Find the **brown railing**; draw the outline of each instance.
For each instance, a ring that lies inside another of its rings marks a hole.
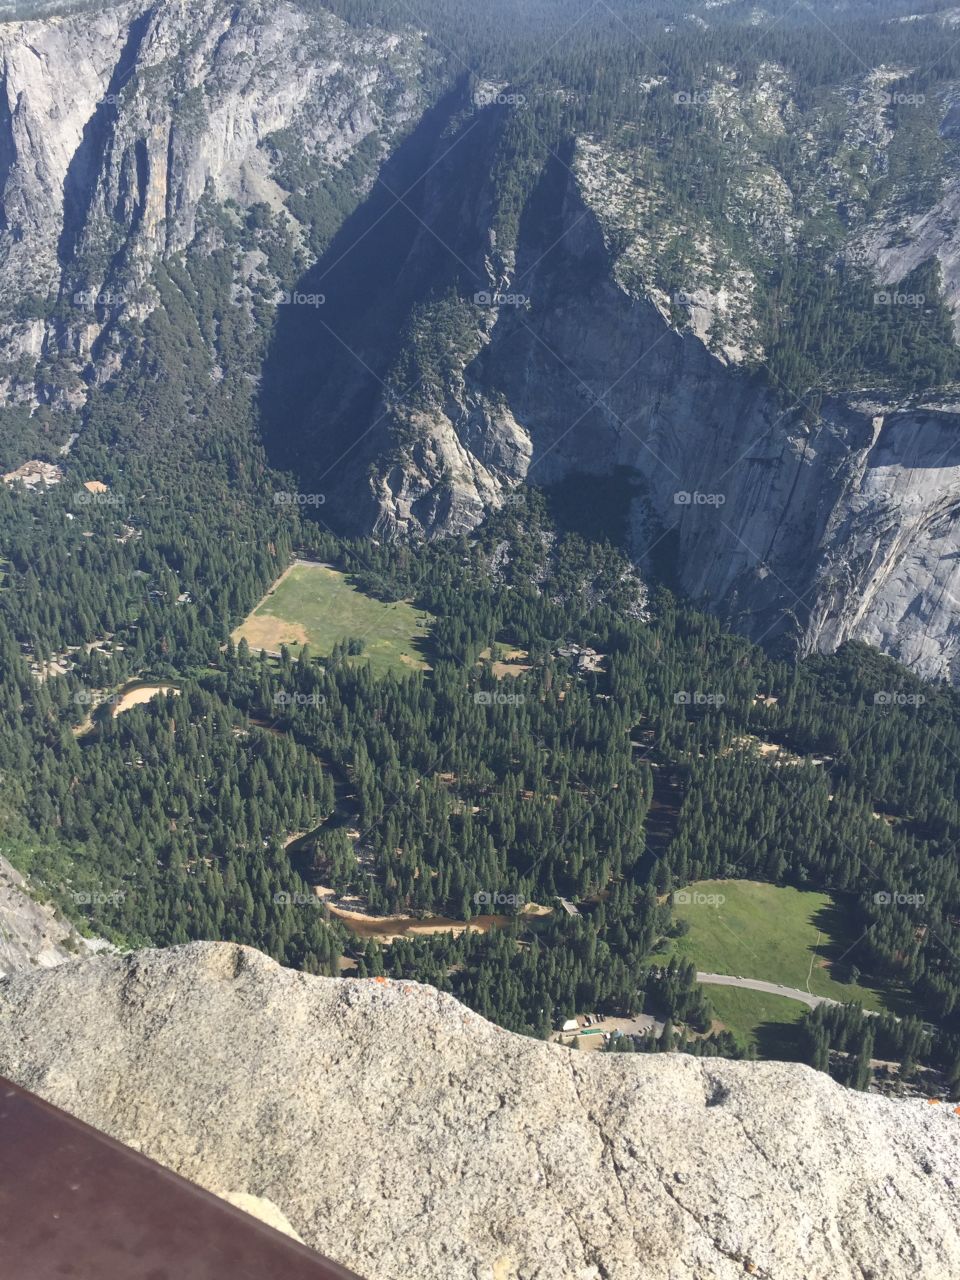
[[[356,1276],[145,1157],[0,1077],[0,1280],[357,1280]]]

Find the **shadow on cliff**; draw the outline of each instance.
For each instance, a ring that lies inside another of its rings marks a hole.
[[[446,286],[480,289],[482,281],[462,259],[474,256],[477,245],[465,242],[461,205],[468,161],[488,130],[483,114],[466,111],[468,100],[462,83],[426,112],[412,132],[382,165],[371,191],[345,221],[321,259],[290,290],[291,303],[278,306],[274,332],[264,364],[260,404],[261,429],[271,462],[328,493],[325,518],[347,505],[328,492],[346,458],[357,467],[365,456],[364,437],[378,416],[386,382],[401,351],[404,334],[416,304]],[[438,206],[436,190],[449,194]]]
[[[83,129],[80,144],[70,160],[64,180],[63,207],[63,226],[58,245],[58,257],[61,267],[67,267],[73,262],[93,202],[107,149],[118,113],[120,93],[136,69],[141,47],[155,15],[151,7],[130,23],[128,35],[103,97],[97,103],[93,114]],[[137,199],[133,220],[128,234],[132,235],[143,215],[147,179],[145,147],[142,142],[137,145],[135,157]]]

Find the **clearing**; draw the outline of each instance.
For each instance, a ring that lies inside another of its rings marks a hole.
[[[808,1011],[804,1005],[787,998],[730,987],[708,986],[704,989],[713,1007],[716,1018],[712,1030],[727,1029],[745,1047],[752,1045],[760,1057],[790,1060],[798,1057],[799,1046],[796,1026]]]
[[[694,883],[684,891],[691,895],[691,902],[674,902],[674,915],[689,922],[689,932],[673,943],[678,954],[693,959],[699,971],[759,979],[843,1002],[859,1001],[874,1011],[886,1006],[881,991],[847,981],[847,960],[841,958],[857,939],[847,936],[842,910],[828,894],[751,881],[735,880],[713,880]],[[696,901],[697,895],[723,895],[724,901],[718,906]],[[705,987],[712,1000],[719,987]]]
[[[363,641],[363,652],[353,661],[369,663],[375,675],[429,668],[425,657],[427,633],[433,617],[404,601],[387,603],[361,592],[341,571],[317,562],[297,561],[285,571],[241,625],[231,634],[235,643],[245,638],[250,648],[278,655],[284,645],[295,655],[306,644],[315,656],[328,656],[336,644],[355,637]]]
[[[494,652],[489,646],[480,652],[479,657],[481,662],[489,663],[493,674],[498,679],[521,676],[532,669],[532,664],[528,661],[529,655],[526,650],[517,648],[506,649],[499,645],[500,655],[496,661],[491,661]]]
[[[374,938],[386,945],[401,937],[449,933],[455,937],[466,931],[485,933],[494,928],[505,928],[511,923],[512,917],[498,914],[479,915],[466,921],[435,915],[420,917],[404,914],[375,916],[334,904],[330,899],[335,897],[334,890],[318,885],[314,890],[316,896],[324,900],[331,915],[341,922],[356,936],[362,938]],[[535,904],[529,904],[520,912],[520,920],[551,914],[549,909]]]
[[[127,686],[116,693],[112,712],[113,718],[135,706],[147,703],[158,695],[170,692],[176,695],[180,693],[178,687],[168,684],[136,684],[132,687]]]

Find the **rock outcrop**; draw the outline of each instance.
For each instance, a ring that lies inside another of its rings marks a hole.
[[[415,983],[319,979],[283,969],[254,950],[227,944],[198,945],[88,960],[0,983],[0,1072],[217,1193],[269,1201],[303,1240],[372,1280],[547,1280],[731,1280],[745,1274],[777,1280],[954,1280],[960,1277],[960,1119],[949,1108],[854,1094],[804,1066],[699,1060],[680,1055],[636,1057],[579,1054],[500,1031],[447,996]]]
[[[27,969],[53,967],[79,955],[98,951],[110,945],[102,940],[86,938],[52,906],[37,899],[24,876],[0,855],[0,978]]]
[[[679,588],[753,638],[779,642],[794,652],[830,651],[849,638],[873,643],[924,677],[960,678],[960,413],[956,404],[862,392],[824,396],[816,411],[778,398],[773,387],[692,329],[676,330],[657,294],[630,286],[612,249],[595,177],[587,160],[551,163],[525,205],[515,250],[502,254],[493,231],[498,191],[476,153],[495,149],[498,124],[466,119],[459,156],[446,133],[419,196],[418,225],[404,244],[404,267],[358,305],[348,279],[338,291],[336,265],[319,267],[330,292],[317,342],[326,342],[326,369],[300,430],[307,474],[313,459],[331,505],[358,532],[431,536],[471,528],[517,484],[550,485],[573,475],[626,469],[637,477],[631,551],[642,568],[668,553]],[[415,324],[404,331],[403,300],[441,293],[431,227],[441,227],[457,261],[459,300],[434,305],[430,323],[448,342],[443,368],[425,351]],[[395,252],[400,236],[384,219],[364,247],[376,256],[378,235]],[[403,379],[392,376],[392,360],[404,369]],[[357,438],[358,419],[372,424]]]
[[[791,399],[763,372],[763,302],[771,271],[811,218],[829,210],[847,229],[842,257],[868,268],[879,286],[895,287],[924,262],[940,262],[943,295],[960,327],[956,178],[934,186],[929,208],[871,207],[867,179],[888,169],[891,138],[884,88],[895,72],[866,69],[856,92],[837,89],[830,110],[808,109],[784,68],[766,65],[748,93],[728,67],[697,108],[722,142],[730,205],[708,224],[629,137],[578,135],[505,173],[518,108],[494,86],[447,85],[424,33],[348,23],[319,7],[257,0],[126,0],[104,9],[0,24],[0,385],[0,407],[51,411],[67,440],[93,386],[110,381],[137,347],[137,326],[165,300],[157,279],[186,249],[212,254],[222,247],[222,219],[275,218],[288,240],[274,262],[262,247],[234,254],[230,299],[268,323],[273,301],[300,288],[320,306],[283,306],[262,380],[284,444],[273,459],[294,468],[346,529],[380,535],[436,536],[470,529],[515,486],[626,467],[637,475],[632,551],[641,567],[669,550],[678,587],[749,635],[803,653],[858,638],[877,645],[925,677],[960,680],[960,414],[955,404],[846,385],[822,370],[829,395]],[[773,163],[770,138],[793,139],[805,156],[803,184]],[[956,86],[944,86],[930,131],[954,136]],[[223,374],[210,347],[211,385]],[[675,241],[687,244],[673,279]]]
[[[168,0],[160,5],[128,0],[100,11],[0,24],[0,287],[13,313],[0,329],[0,357],[8,364],[23,356],[57,363],[59,399],[82,404],[82,382],[71,401],[68,372],[93,380],[113,370],[124,349],[124,325],[157,307],[154,268],[203,236],[216,243],[202,212],[231,201],[243,209],[260,203],[285,214],[288,192],[276,179],[281,164],[302,172],[297,184],[304,190],[324,172],[333,170],[372,134],[386,151],[391,135],[422,110],[417,74],[423,56],[418,35],[402,38],[369,27],[360,32],[320,9],[311,14],[291,3]],[[238,264],[239,283],[246,283],[256,264]],[[7,398],[23,399],[24,387],[9,383]],[[303,229],[292,214],[287,218],[296,240]]]

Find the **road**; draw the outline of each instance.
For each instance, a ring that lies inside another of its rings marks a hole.
[[[829,998],[816,996],[806,991],[799,989],[782,986],[766,981],[725,975],[697,972],[697,979],[700,984],[729,986],[756,991],[799,1001],[814,1009],[821,1004],[835,1004],[840,1003]]]

